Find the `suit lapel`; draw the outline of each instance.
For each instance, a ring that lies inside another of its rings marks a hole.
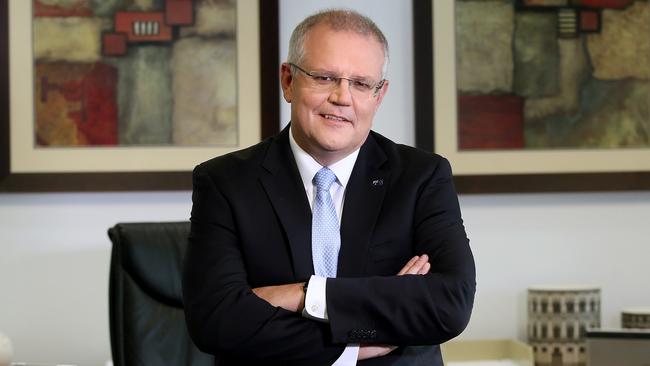
[[[341,246],[338,264],[338,277],[356,277],[364,275],[365,265],[367,258],[367,251],[390,179],[390,172],[386,169],[382,169],[382,165],[386,160],[386,156],[377,144],[371,133],[361,149],[346,189],[341,226]]]
[[[390,179],[390,172],[386,169],[382,169],[382,165],[386,160],[386,156],[370,134],[361,149],[346,189],[341,228],[341,246],[337,271],[339,277],[356,277],[364,275],[367,251]],[[311,249],[311,226],[312,214],[294,157],[289,147],[288,126],[272,141],[262,164],[268,173],[259,178],[283,227],[288,239],[296,278],[300,280],[308,279],[313,273]]]
[[[289,128],[287,127],[272,141],[262,164],[268,174],[261,176],[261,182],[268,196],[288,238],[295,276],[299,280],[308,279],[313,273],[311,250],[311,211],[295,160],[289,146],[288,135]]]

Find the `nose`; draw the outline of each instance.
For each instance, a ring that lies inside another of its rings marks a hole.
[[[328,100],[332,103],[338,105],[342,105],[347,106],[352,104],[352,97],[350,89],[351,84],[349,80],[341,78],[338,82],[334,88],[330,93]]]

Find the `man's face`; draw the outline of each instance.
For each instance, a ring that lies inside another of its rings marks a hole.
[[[314,87],[314,81],[308,76],[297,70],[291,76],[291,66],[283,63],[281,79],[285,99],[291,103],[291,119],[293,136],[299,145],[323,165],[329,165],[345,157],[363,144],[370,130],[375,113],[387,89],[387,81],[377,93],[370,93],[364,98],[350,92],[348,81],[343,80],[333,89],[324,91]],[[333,31],[327,25],[321,24],[316,26],[308,33],[304,43],[305,57],[299,67],[307,71],[355,79],[363,79],[376,82],[381,81],[384,58],[383,46],[373,37],[346,31]]]

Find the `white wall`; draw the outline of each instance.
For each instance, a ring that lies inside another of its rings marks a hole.
[[[474,195],[461,195],[460,201],[465,223],[477,264],[477,295],[472,319],[463,336],[471,338],[487,338],[504,337],[526,339],[526,287],[538,285],[596,285],[602,288],[602,327],[620,327],[620,311],[626,307],[650,305],[650,267],[647,262],[650,257],[650,191],[620,193]]]
[[[463,195],[460,199],[478,270],[478,290],[473,318],[463,338],[525,338],[525,293],[528,286],[542,284],[596,284],[603,288],[603,326],[615,327],[619,322],[619,311],[627,306],[650,305],[649,267],[650,249],[650,192],[620,193],[493,195]],[[106,235],[107,228],[120,221],[163,221],[188,219],[191,205],[189,192],[135,193],[7,194],[0,195],[0,330],[12,338],[17,360],[37,362],[67,362],[82,365],[102,365],[110,356],[107,297],[110,244]],[[389,74],[394,83],[380,112],[384,122],[377,129],[395,140],[412,143],[413,114],[410,91],[410,9],[406,1],[384,0],[342,3],[337,4],[360,6],[385,29],[393,50],[393,60]],[[287,37],[286,23],[294,23],[313,7],[296,0],[283,0],[281,4],[284,41]],[[395,54],[408,54],[400,66],[396,66]],[[395,90],[401,81],[405,84],[401,93]],[[386,11],[392,15],[388,19],[381,11]],[[397,67],[405,74],[397,77]],[[320,5],[331,6],[323,1]]]
[[[111,358],[108,325],[108,275],[111,247],[106,233],[108,228],[121,221],[165,221],[188,220],[191,207],[191,192],[167,192],[163,193],[79,193],[57,194],[0,194],[0,330],[13,340],[16,361],[73,363],[80,365],[102,365]]]

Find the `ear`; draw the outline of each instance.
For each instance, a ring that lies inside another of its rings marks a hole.
[[[281,85],[283,92],[283,96],[285,100],[290,104],[292,100],[292,90],[293,76],[291,72],[291,66],[287,63],[283,63],[281,66],[280,75]]]
[[[378,92],[378,94],[376,97],[376,104],[375,109],[377,109],[381,103],[388,89],[389,83],[389,81],[385,79],[384,83],[381,88]]]

